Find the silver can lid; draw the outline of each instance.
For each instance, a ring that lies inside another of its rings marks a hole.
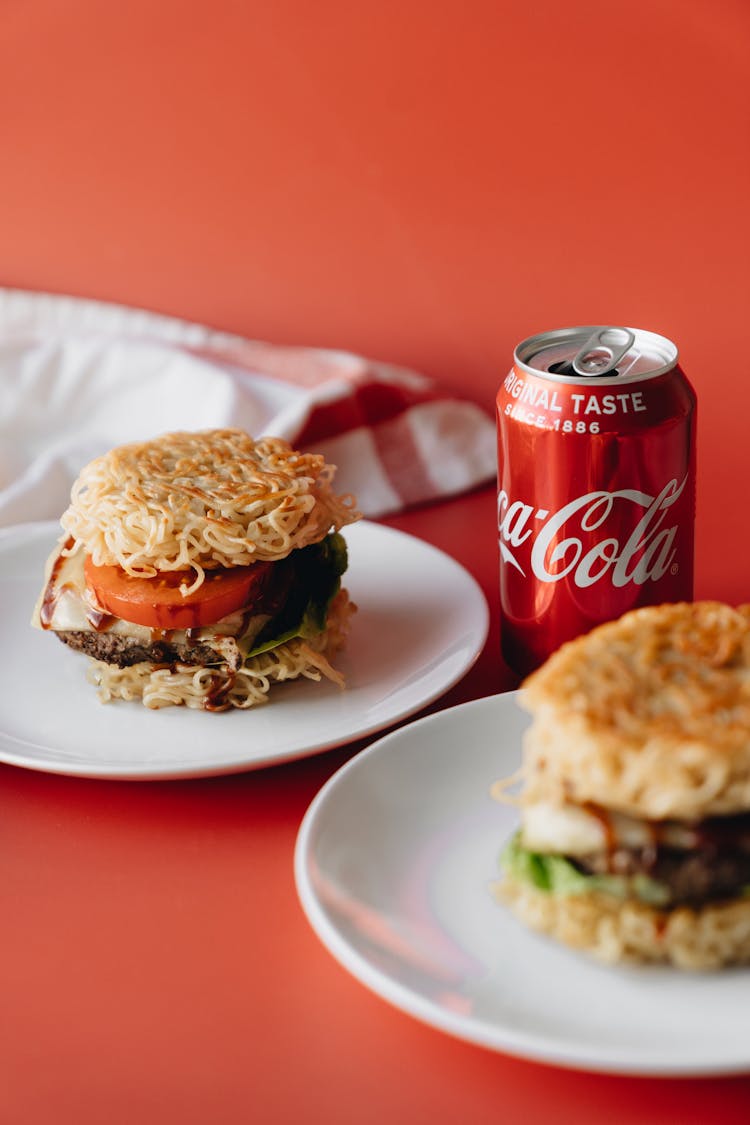
[[[516,363],[534,373],[567,382],[587,382],[594,378],[599,382],[640,380],[667,372],[676,365],[678,356],[677,348],[670,340],[653,332],[618,326],[605,325],[559,329],[532,336],[517,346],[515,353]]]

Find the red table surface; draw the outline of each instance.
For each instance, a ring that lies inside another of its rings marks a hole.
[[[392,1008],[349,976],[318,941],[297,903],[292,874],[293,847],[303,813],[321,784],[361,747],[350,746],[282,766],[224,778],[165,783],[113,783],[56,777],[8,767],[0,768],[2,945],[0,965],[0,1120],[16,1123],[177,1122],[473,1122],[555,1117],[560,1122],[746,1122],[750,1111],[750,1079],[659,1080],[583,1074],[511,1058],[455,1040]],[[476,576],[487,596],[494,621],[484,653],[465,679],[431,708],[444,707],[513,686],[499,670],[493,489],[386,521],[450,552]]]
[[[516,342],[535,331],[572,324],[633,324],[675,339],[700,401],[696,595],[750,601],[747,420],[750,227],[750,8],[745,0],[370,0],[131,0],[120,6],[93,0],[21,0],[0,4],[0,284],[121,301],[264,339],[347,348],[420,369],[489,408]],[[318,942],[297,904],[292,875],[293,845],[303,813],[323,782],[360,747],[350,746],[292,764],[222,779],[160,784],[103,784],[0,767],[0,1122],[15,1125],[431,1122],[747,1122],[750,1086],[745,1079],[652,1080],[583,1074],[508,1058],[450,1038],[393,1009],[350,977]],[[492,607],[493,631],[475,668],[435,708],[503,690],[498,651],[494,492],[490,489],[386,521],[448,550],[480,580]]]

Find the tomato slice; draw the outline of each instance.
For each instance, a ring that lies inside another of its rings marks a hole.
[[[152,578],[134,578],[115,565],[97,567],[87,555],[84,566],[86,584],[93,593],[99,606],[108,613],[133,623],[160,630],[197,628],[213,624],[222,618],[240,609],[251,607],[263,593],[272,563],[260,562],[247,566],[206,570],[203,584],[195,591],[185,596],[179,591],[182,583],[190,584],[194,577],[193,571],[165,571]]]

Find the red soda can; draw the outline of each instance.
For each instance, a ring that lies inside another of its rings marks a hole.
[[[497,394],[498,456],[498,523],[500,560],[501,645],[506,663],[522,676],[533,670],[563,643],[601,623],[640,606],[693,599],[696,395],[678,364],[677,347],[663,336],[637,329],[601,326],[555,330],[531,337],[516,347],[513,366]]]

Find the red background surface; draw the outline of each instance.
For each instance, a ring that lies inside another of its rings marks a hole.
[[[749,599],[745,494],[747,474],[750,9],[744,0],[622,0],[415,2],[129,0],[119,7],[84,0],[6,0],[0,6],[0,284],[117,300],[275,341],[341,346],[418,367],[490,408],[515,343],[533,331],[574,323],[626,323],[660,331],[676,340],[699,399],[697,595]],[[300,816],[321,784],[356,748],[350,747],[296,764],[219,781],[129,786],[55,778],[1,769],[0,1115],[9,1122],[430,1122],[502,1120],[740,1122],[750,1113],[750,1087],[745,1079],[665,1081],[586,1076],[513,1060],[450,1039],[391,1009],[347,976],[316,941],[297,905],[290,869]],[[389,520],[453,553],[478,577],[497,612],[492,490],[466,498]],[[501,690],[496,628],[476,669],[440,705]]]

